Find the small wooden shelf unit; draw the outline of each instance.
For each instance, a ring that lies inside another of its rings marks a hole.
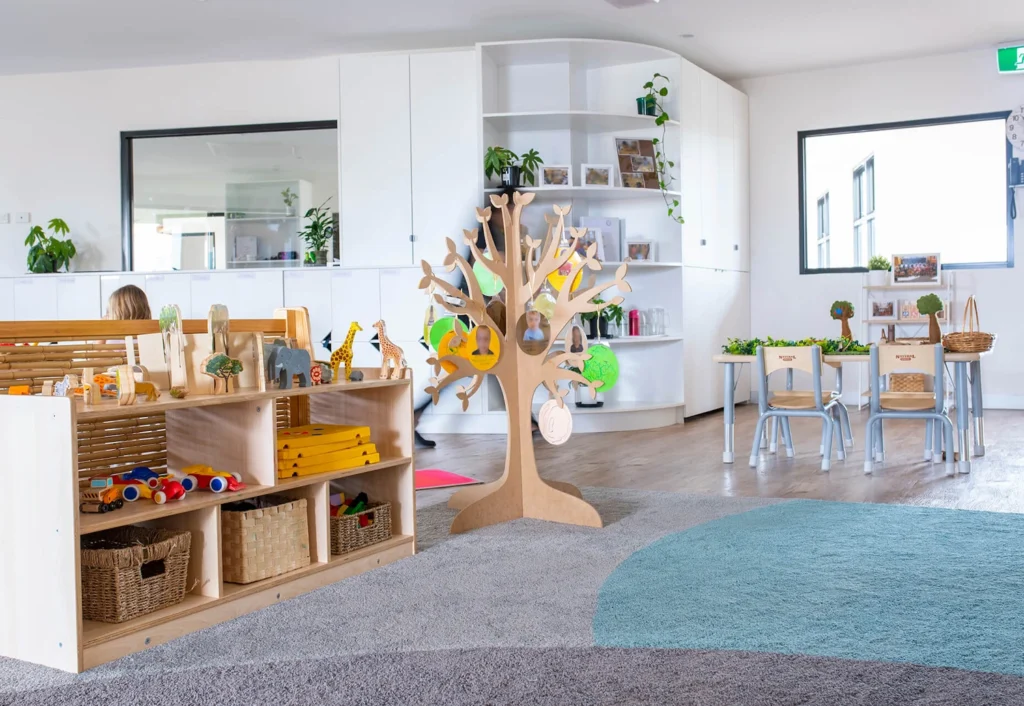
[[[376,369],[365,369],[363,381],[281,390],[240,390],[228,395],[196,395],[180,400],[163,393],[159,400],[119,408],[113,400],[85,410],[80,399],[0,394],[0,445],[7,450],[6,468],[0,475],[0,495],[9,501],[0,518],[0,654],[76,673],[406,557],[415,552],[412,389],[411,380],[378,381]],[[192,533],[187,593],[184,602],[118,625],[82,620],[79,551],[81,536],[128,524],[187,529]],[[307,499],[311,564],[306,567],[247,585],[224,583],[221,573],[221,505],[268,493]],[[217,494],[199,491],[162,506],[143,499],[108,514],[79,514],[78,496],[80,480],[96,473],[96,429],[106,423],[115,439],[108,468],[137,465],[139,453],[148,454],[147,466],[175,471],[198,462],[241,474],[247,487],[240,492]],[[377,464],[295,478],[276,478],[276,429],[283,425],[307,420],[314,423],[369,425],[382,460]],[[339,556],[330,555],[329,497],[332,484],[351,492],[365,491],[372,499],[392,504],[392,536],[390,540]],[[134,436],[149,436],[153,444],[126,444],[125,421],[148,420]],[[231,321],[232,331],[266,330],[268,335],[285,333],[266,329],[267,321]],[[0,340],[24,339],[25,327],[0,323]],[[26,350],[0,347],[0,359],[6,352]],[[82,441],[84,428],[89,428],[89,443]],[[97,326],[129,322],[91,322]],[[68,340],[66,335],[38,340]],[[197,327],[198,322],[185,322],[185,329]],[[12,384],[0,376],[0,388]]]

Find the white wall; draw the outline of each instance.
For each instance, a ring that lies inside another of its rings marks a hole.
[[[993,50],[986,50],[746,80],[738,85],[749,97],[750,119],[751,265],[752,335],[799,338],[811,335],[839,335],[839,323],[829,319],[828,306],[835,299],[861,300],[861,274],[799,275],[797,165],[797,132],[802,130],[1008,110],[1024,102],[1024,77],[997,75]],[[1024,248],[1024,195],[1018,194],[1020,216],[1015,223],[1017,269],[957,271],[958,296],[962,301],[970,291],[978,296],[983,328],[999,334],[995,351],[984,363],[985,402],[988,407],[1024,408],[1024,368],[1016,352],[1024,348],[1024,328],[1019,321],[1018,303],[1024,295]],[[848,366],[847,381],[856,380],[856,367]]]
[[[0,76],[0,206],[0,213],[31,212],[33,224],[44,224],[53,216],[67,220],[80,253],[73,266],[78,270],[119,270],[121,265],[120,176],[120,131],[131,130],[336,119],[339,113],[337,58],[319,58],[310,60],[230,63],[40,75]],[[0,225],[0,277],[25,273],[25,248],[23,244],[27,225]]]

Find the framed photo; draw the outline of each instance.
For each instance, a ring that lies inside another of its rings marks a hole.
[[[902,284],[918,286],[923,285],[941,285],[941,270],[940,253],[925,253],[923,254],[893,254],[892,259],[892,285]]]
[[[634,261],[655,261],[655,245],[653,241],[645,240],[626,240],[626,256]]]
[[[896,319],[896,302],[893,300],[872,300],[871,318],[880,319]]]
[[[603,244],[601,249],[607,259],[617,261],[622,259],[622,222],[620,218],[610,217],[580,216],[578,226],[600,231]]]
[[[539,187],[563,187],[572,186],[571,173],[571,165],[544,165],[541,167],[540,182]]]
[[[644,174],[636,172],[621,172],[621,183],[623,188],[646,188]]]
[[[603,262],[606,258],[601,230],[588,227],[586,232],[583,237],[578,240],[576,246],[576,252],[581,258],[586,256],[586,250],[592,243],[597,245],[595,256],[598,260]],[[571,241],[572,236],[570,231],[567,227],[564,232],[564,238]]]
[[[614,182],[613,175],[613,166],[609,164],[588,164],[584,163],[581,167],[581,177],[582,185],[587,186],[612,187]]]
[[[627,155],[640,155],[640,140],[636,139],[620,138],[615,138],[616,154],[620,156]]]
[[[901,299],[899,302],[899,313],[898,318],[901,322],[905,321],[910,322],[927,321],[927,316],[923,316],[919,311],[917,305],[917,299]]]
[[[648,173],[656,173],[654,157],[642,156],[631,156],[632,172]]]

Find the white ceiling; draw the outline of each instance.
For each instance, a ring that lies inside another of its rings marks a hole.
[[[728,79],[986,47],[1024,37],[1024,12],[1004,0],[677,0],[620,10],[602,0],[0,0],[0,74],[45,72],[221,61],[319,56],[361,50],[454,46],[494,40],[563,37],[609,38],[647,42],[677,51],[710,71]]]

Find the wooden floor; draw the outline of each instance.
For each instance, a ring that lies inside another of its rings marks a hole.
[[[855,443],[845,462],[834,461],[830,473],[820,471],[820,423],[794,418],[792,426],[796,458],[762,452],[756,470],[747,464],[757,408],[748,405],[737,408],[736,431],[736,465],[721,463],[723,429],[721,412],[689,420],[686,424],[659,430],[574,435],[566,445],[554,448],[535,435],[539,471],[545,477],[581,485],[671,491],[728,496],[752,496],[902,504],[1007,512],[1024,512],[1024,411],[986,411],[986,456],[973,458],[972,474],[946,478],[943,465],[923,461],[924,422],[894,421],[886,423],[887,460],[870,477],[863,474],[863,429],[867,414],[850,409]],[[417,450],[417,468],[438,468],[489,481],[500,476],[505,461],[504,435],[445,435],[432,437],[439,443],[435,450]],[[445,490],[417,494],[424,503],[438,498]]]

